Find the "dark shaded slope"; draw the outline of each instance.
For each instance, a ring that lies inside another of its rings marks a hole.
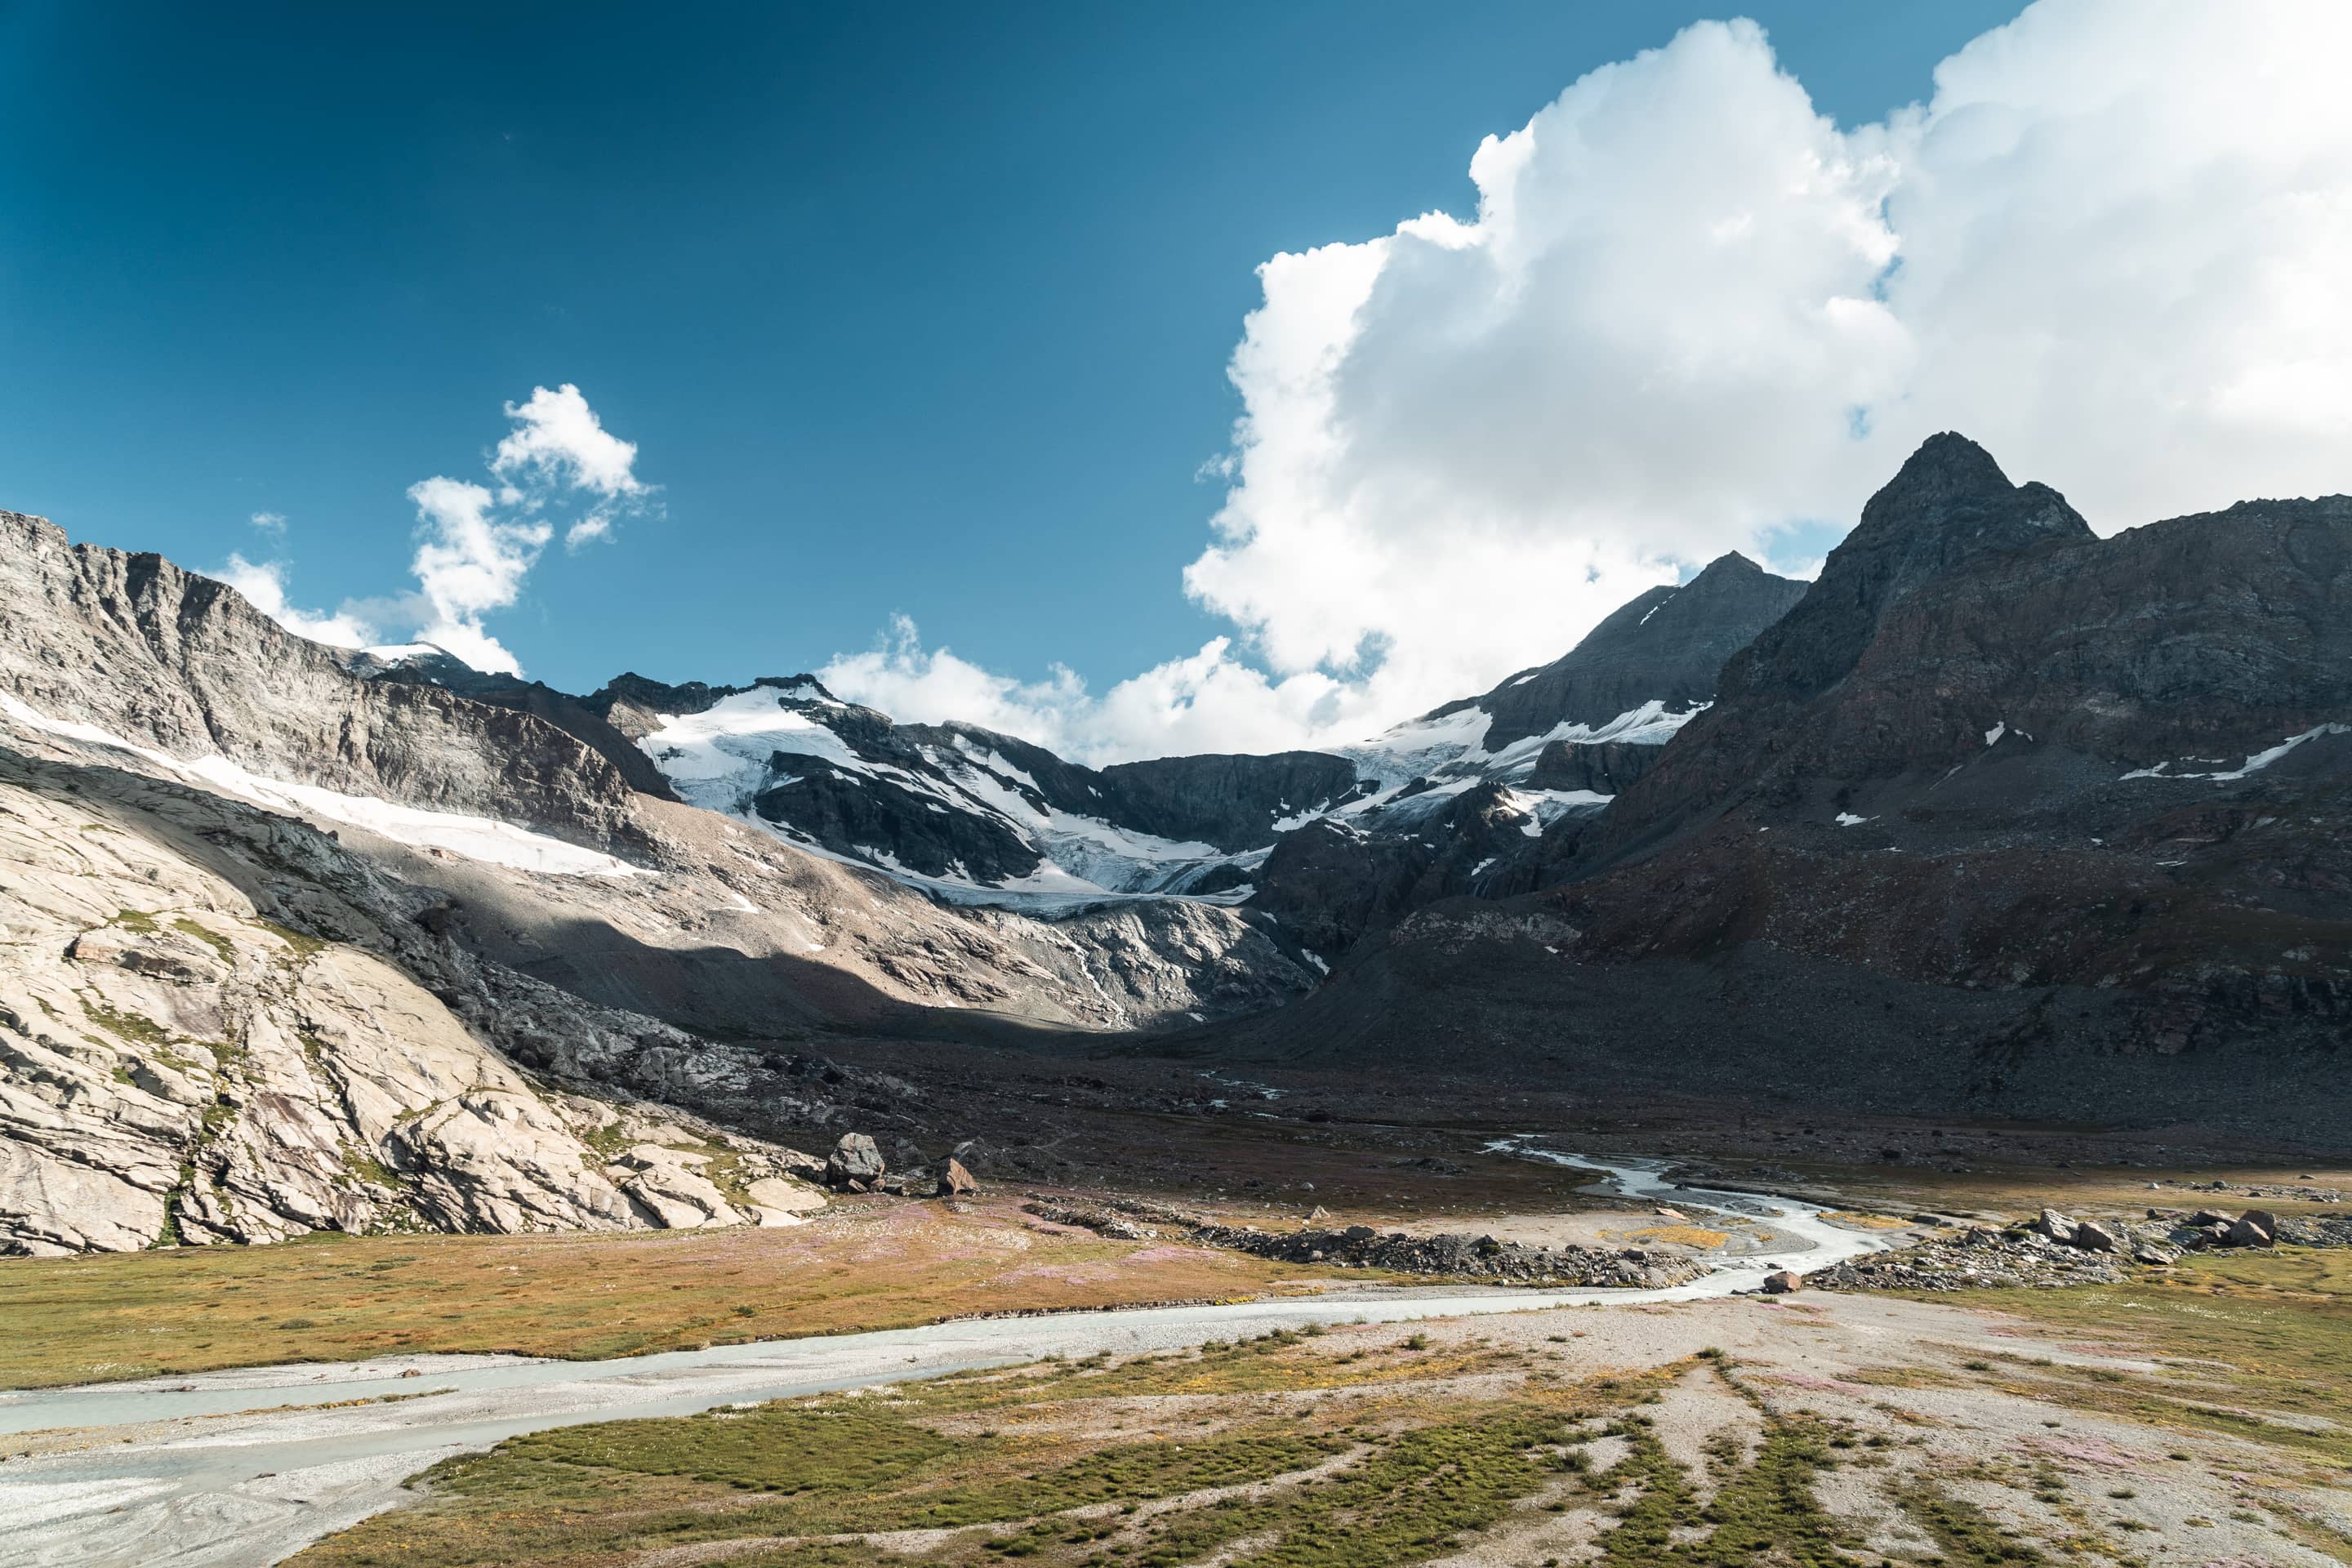
[[[1318,994],[1265,1027],[1233,1029],[1207,1047],[1541,1077],[1594,1073],[1707,1092],[1782,1093],[1890,1110],[2224,1122],[2342,1131],[2352,1029],[2352,499],[2255,502],[2095,540],[2053,490],[2009,483],[1980,448],[1947,436],[1930,443],[1879,496],[1801,605],[1730,665],[1716,706],[1686,727],[1592,828],[1575,880],[1502,905],[1442,904],[1371,940]]]
[[[1870,503],[1855,533],[1832,554],[1805,600],[1725,668],[1722,696],[1614,805],[1605,828],[1612,847],[1657,842],[1679,824],[1741,802],[1789,810],[1864,799],[1876,783],[1973,764],[2007,745],[2074,753],[2086,788],[2123,772],[2192,752],[2244,756],[2352,708],[2352,500],[2263,501],[2150,525],[2101,542],[2046,486],[2011,486],[1987,454],[1958,436],[1934,437]],[[2047,795],[2068,762],[2052,757],[2035,773],[2034,796]]]
[[[1430,718],[1475,707],[1494,716],[1484,742],[1489,752],[1566,722],[1595,727],[1654,700],[1674,711],[1713,700],[1724,662],[1780,617],[1806,594],[1806,584],[1769,574],[1735,552],[1717,559],[1685,584],[1652,588],[1606,617],[1561,658],[1549,665],[1515,675],[1484,695],[1441,707]]]

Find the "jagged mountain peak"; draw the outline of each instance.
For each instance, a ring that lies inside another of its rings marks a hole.
[[[1729,551],[1712,560],[1692,580],[1690,586],[1713,576],[1721,577],[1761,576],[1768,574],[1762,566],[1738,551]]]
[[[352,649],[340,653],[341,661],[350,672],[365,679],[394,676],[428,679],[439,684],[470,680],[480,673],[460,658],[436,644],[421,642]]]
[[[1925,579],[1986,552],[2023,549],[2053,540],[2085,540],[2095,537],[2087,522],[2053,488],[2036,481],[2014,485],[1988,450],[1966,437],[1948,431],[1929,437],[1864,505],[1858,525],[1825,561],[1822,580],[1844,579],[1875,567],[1893,566],[1886,584],[1895,596]]]
[[[1875,499],[1907,494],[1918,495],[2000,494],[2014,487],[1990,451],[1971,438],[1954,431],[1942,431],[1925,438],[1876,495]]]
[[[1726,667],[1722,687],[1727,695],[1765,689],[1797,694],[1825,689],[1853,668],[1887,611],[1927,584],[1978,559],[2058,543],[2088,542],[2097,537],[2060,492],[2038,481],[2014,485],[1985,447],[1948,431],[1928,438],[1866,503],[1856,528],[1829,553],[1818,579],[1789,613]]]

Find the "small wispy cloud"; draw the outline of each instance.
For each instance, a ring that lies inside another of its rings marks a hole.
[[[252,513],[249,521],[252,527],[263,532],[282,537],[288,525],[288,521],[284,514],[273,511],[261,510]]]

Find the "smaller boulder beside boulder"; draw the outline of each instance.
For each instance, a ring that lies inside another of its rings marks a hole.
[[[2125,1250],[2125,1238],[2119,1230],[2098,1221],[2085,1220],[2076,1224],[2071,1244],[2079,1249],[2119,1254]]]
[[[2248,1210],[2231,1224],[2225,1237],[2226,1244],[2231,1247],[2268,1247],[2274,1245],[2278,1227],[2277,1215],[2268,1211]]]

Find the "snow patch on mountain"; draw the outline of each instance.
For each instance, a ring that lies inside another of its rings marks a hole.
[[[86,746],[132,755],[184,783],[291,816],[358,827],[414,848],[442,852],[521,870],[563,876],[626,877],[648,874],[611,856],[494,819],[431,810],[261,776],[218,754],[179,760],[89,724],[47,718],[11,694],[0,693],[0,713],[18,726]]]
[[[758,687],[723,698],[703,712],[663,717],[663,726],[638,742],[688,803],[738,814],[753,791],[778,782],[770,776],[769,761],[778,753],[814,755],[856,772],[874,772],[832,730],[781,704],[794,689]]]
[[[2227,782],[2241,780],[2284,759],[2303,744],[2322,736],[2352,734],[2352,724],[2324,722],[2287,738],[2278,744],[2246,757],[2242,765],[2230,771],[2170,773],[2170,763],[2160,763],[2152,767],[2131,771],[2120,776],[2124,780],[2156,778]]]
[[[1485,744],[1492,716],[1477,706],[1408,721],[1366,742],[1338,750],[1368,776],[1401,785],[1415,778],[1513,779],[1531,773],[1544,748],[1553,742],[1663,745],[1709,704],[1700,703],[1675,711],[1663,700],[1650,700],[1597,726],[1563,721],[1542,733],[1518,739],[1490,752]]]

